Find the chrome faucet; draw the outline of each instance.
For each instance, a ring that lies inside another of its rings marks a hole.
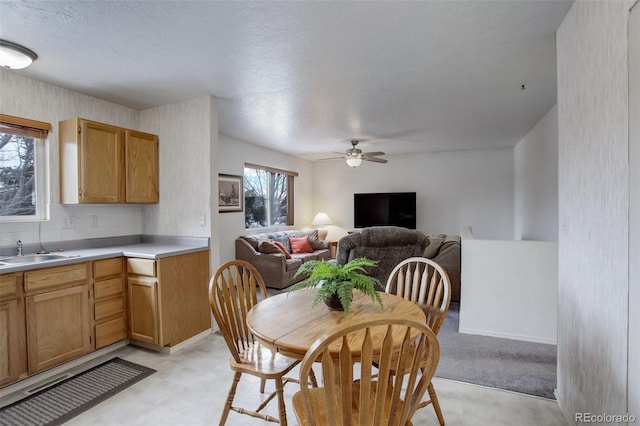
[[[17,243],[17,256],[23,256],[23,248],[21,240],[18,240]]]

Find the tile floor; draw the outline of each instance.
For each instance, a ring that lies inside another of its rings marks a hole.
[[[151,425],[192,426],[218,424],[220,415],[233,376],[228,366],[229,355],[222,337],[215,333],[171,355],[162,354],[133,346],[127,346],[88,363],[87,368],[115,356],[156,369],[156,373],[66,423],[70,426],[101,425]],[[435,378],[433,382],[448,426],[515,426],[551,426],[568,424],[555,401],[448,380]],[[259,380],[249,376],[243,377],[239,386],[235,401],[253,409],[260,403]],[[428,407],[418,411],[412,419],[415,426],[438,426],[433,408]],[[226,425],[265,425],[269,422],[231,412]],[[288,424],[295,425],[297,420],[290,404],[287,405]],[[288,401],[296,390],[296,383],[285,386],[285,395]],[[277,418],[277,405],[274,400],[265,410]]]

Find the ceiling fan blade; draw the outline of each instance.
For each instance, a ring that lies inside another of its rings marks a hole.
[[[317,160],[317,161],[334,160],[340,159],[343,160],[347,157],[344,156],[340,156],[342,157],[336,157],[322,158]]]
[[[371,157],[365,156],[364,155],[363,160],[368,161],[379,163],[383,163],[383,164],[388,162],[388,160],[375,157]]]
[[[387,155],[383,152],[366,152],[362,154],[366,156],[376,156]]]

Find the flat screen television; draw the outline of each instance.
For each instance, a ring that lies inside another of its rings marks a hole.
[[[397,226],[412,229],[416,229],[416,192],[396,192],[392,193],[354,193],[354,228],[362,228],[374,226]]]

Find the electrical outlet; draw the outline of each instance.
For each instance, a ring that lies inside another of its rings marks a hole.
[[[205,226],[206,222],[206,216],[205,214],[201,214],[199,217],[199,225],[201,226]]]
[[[91,216],[92,226],[93,228],[97,228],[98,226],[98,215],[96,214],[92,215]]]
[[[64,218],[64,228],[74,228],[75,226],[75,217],[73,216],[69,216]]]

